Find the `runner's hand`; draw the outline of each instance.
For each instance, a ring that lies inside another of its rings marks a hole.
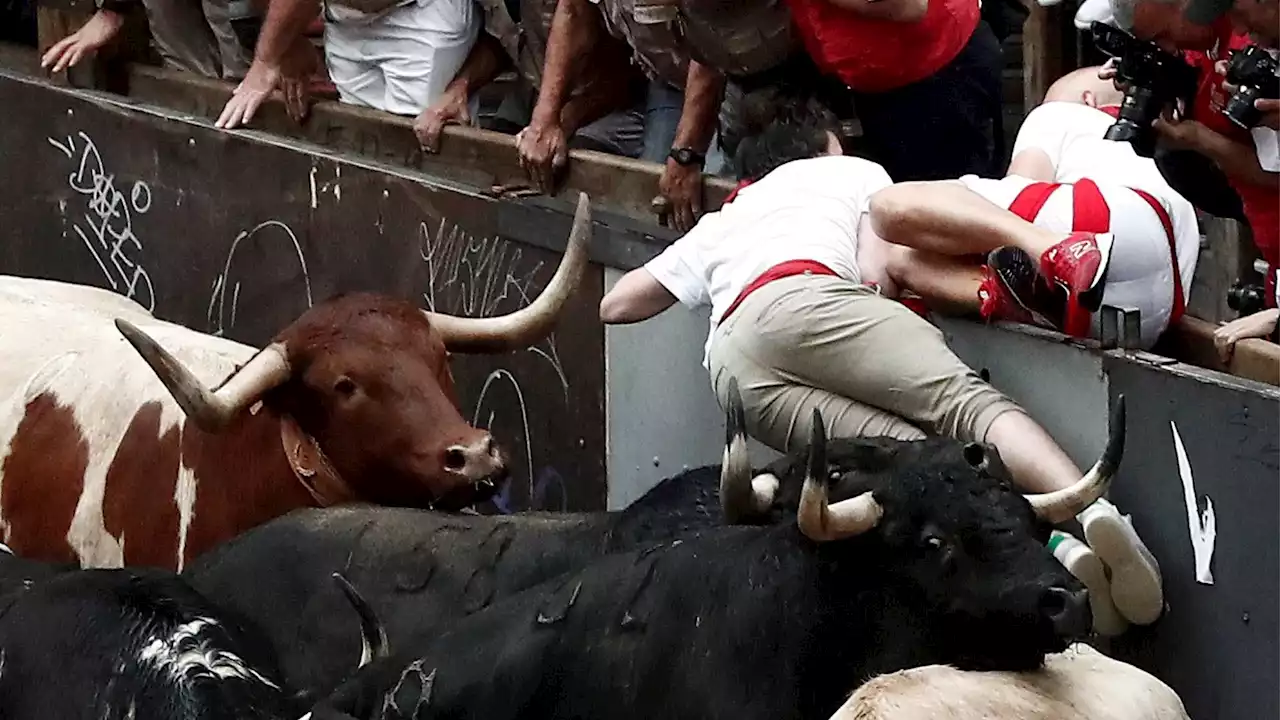
[[[98,10],[78,31],[54,44],[41,58],[41,67],[54,73],[58,73],[78,64],[84,57],[97,51],[112,41],[118,34],[124,22],[124,16],[109,10]]]

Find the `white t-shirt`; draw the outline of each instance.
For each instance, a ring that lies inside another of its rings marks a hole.
[[[1280,172],[1280,131],[1274,130],[1268,127],[1259,125],[1251,130],[1260,166],[1265,172]],[[1269,49],[1268,53],[1274,58],[1280,57],[1275,49]],[[1280,76],[1280,68],[1277,68],[1277,76]]]
[[[717,211],[704,215],[695,227],[644,266],[680,302],[689,307],[711,306],[711,332],[727,309],[749,283],[774,265],[791,260],[812,260],[824,264],[840,277],[859,283],[860,273],[857,264],[857,228],[873,193],[893,183],[882,166],[859,157],[825,156],[787,163],[740,191],[735,199]]]
[[[1259,125],[1251,130],[1260,166],[1264,171],[1275,173],[1280,171],[1280,131]]]
[[[1156,198],[1164,207],[1172,221],[1183,284],[1188,290],[1199,253],[1199,225],[1194,207],[1167,183],[1153,160],[1136,155],[1129,143],[1104,139],[1104,134],[1116,120],[1104,111],[1083,104],[1068,102],[1047,102],[1037,107],[1027,115],[1015,141],[1013,157],[1023,150],[1034,148],[1044,151],[1055,165],[1055,182],[1074,183],[1087,178],[1099,183],[1142,190]]]

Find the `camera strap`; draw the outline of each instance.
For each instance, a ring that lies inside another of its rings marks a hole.
[[[1088,179],[1083,179],[1071,185],[1073,201],[1073,232],[1108,233],[1111,229],[1111,214],[1109,206],[1095,182]],[[1174,294],[1169,323],[1177,321],[1185,313],[1185,302],[1176,246],[1176,238],[1171,218],[1165,208],[1156,198],[1141,190],[1129,188],[1150,205],[1160,221],[1165,232],[1170,251]],[[1035,182],[1028,185],[1017,195],[1009,207],[1009,211],[1032,224],[1052,194],[1064,184],[1059,183]]]

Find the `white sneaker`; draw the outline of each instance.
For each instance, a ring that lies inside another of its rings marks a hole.
[[[1164,604],[1161,577],[1157,561],[1140,539],[1129,518],[1121,516],[1118,510],[1108,502],[1101,500],[1086,508],[1078,517],[1084,530],[1085,540],[1110,571],[1112,599],[1119,612],[1133,624],[1146,625],[1153,623],[1162,613]]]
[[[1128,628],[1129,623],[1118,611],[1113,602],[1111,585],[1104,565],[1090,547],[1067,533],[1054,530],[1047,547],[1068,571],[1085,585],[1088,591],[1095,633],[1105,636],[1118,636]]]

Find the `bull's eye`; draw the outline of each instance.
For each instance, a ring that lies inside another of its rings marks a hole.
[[[334,391],[338,394],[344,397],[350,397],[356,392],[357,386],[353,380],[346,376],[341,376],[334,382]]]

